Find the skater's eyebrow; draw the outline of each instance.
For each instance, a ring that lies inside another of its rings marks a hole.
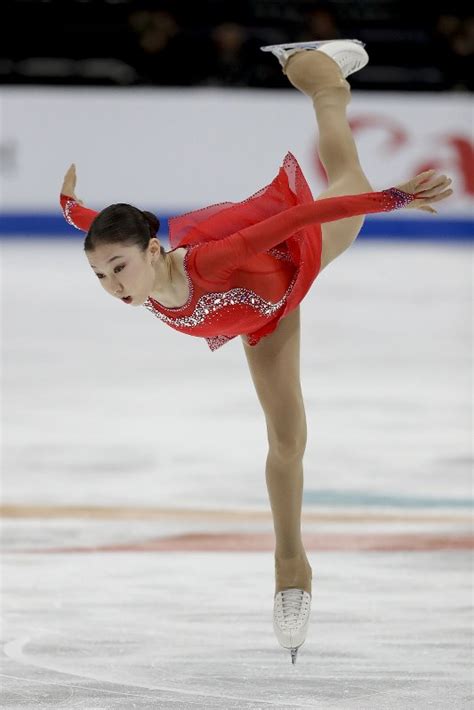
[[[107,263],[109,263],[115,260],[123,257],[119,255],[120,256],[111,257],[113,258],[109,259]],[[91,264],[92,268],[97,268],[92,264]]]

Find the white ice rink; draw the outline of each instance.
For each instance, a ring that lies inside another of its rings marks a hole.
[[[212,353],[204,340],[177,333],[145,311],[112,299],[102,289],[82,253],[82,235],[76,240],[19,240],[2,242],[2,593],[3,640],[1,706],[9,710],[82,709],[250,710],[312,708],[319,710],[472,710],[472,408],[472,246],[464,244],[357,242],[318,277],[302,305],[301,373],[308,425],[302,531],[313,572],[313,598],[310,631],[294,665],[273,634],[273,529],[265,482],[266,427],[239,338]]]

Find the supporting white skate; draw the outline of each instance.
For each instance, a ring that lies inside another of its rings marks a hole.
[[[278,641],[283,648],[290,650],[292,663],[294,665],[296,661],[297,653],[299,648],[305,641],[310,619],[311,603],[311,595],[302,589],[291,588],[279,592],[275,595],[274,602],[273,625],[276,636]]]
[[[323,52],[334,60],[338,65],[344,78],[361,69],[368,63],[369,59],[368,55],[364,48],[365,44],[358,40],[335,40],[317,41],[272,45],[260,47],[261,51],[267,51],[273,53],[278,59],[284,70],[287,60],[296,52],[304,50],[317,50]]]

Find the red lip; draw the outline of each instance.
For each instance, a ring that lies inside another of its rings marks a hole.
[[[124,302],[128,304],[132,303],[132,297],[130,296],[126,297],[123,297],[121,300]]]

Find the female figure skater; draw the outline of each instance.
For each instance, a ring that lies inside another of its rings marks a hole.
[[[75,195],[76,176],[74,163],[66,174],[59,199],[67,222],[86,232],[85,255],[105,290],[111,295],[135,306],[142,305],[163,322],[186,334],[205,338],[212,351],[240,335],[256,391],[265,415],[269,448],[266,463],[266,480],[271,506],[276,540],[275,557],[274,631],[280,644],[291,652],[292,663],[305,639],[309,622],[312,593],[312,571],[301,538],[301,517],[303,482],[303,457],[307,438],[306,417],[300,381],[300,304],[319,272],[352,245],[362,226],[365,214],[407,208],[436,212],[431,204],[451,196],[450,179],[431,170],[420,174],[406,183],[375,193],[364,174],[346,116],[346,107],[350,100],[350,87],[345,78],[369,62],[361,42],[335,40],[263,47],[277,56],[291,84],[310,97],[315,110],[319,134],[319,154],[328,176],[328,188],[315,202],[296,159],[289,153],[272,183],[242,202],[213,205],[169,220],[171,250],[166,253],[156,235],[160,223],[154,215],[124,203],[110,205],[98,213],[84,207]]]

